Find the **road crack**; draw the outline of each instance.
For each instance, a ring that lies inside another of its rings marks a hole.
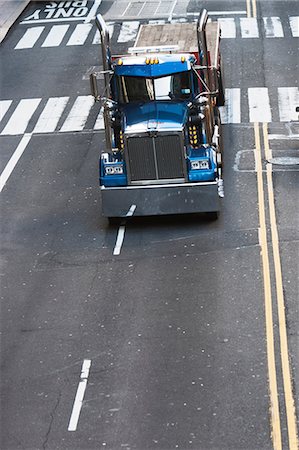
[[[51,417],[49,427],[47,432],[45,436],[44,443],[43,441],[42,448],[45,450],[46,450],[47,445],[50,433],[51,433],[51,431],[54,419],[55,414],[60,402],[62,393],[60,391],[56,402],[52,411],[50,414]]]

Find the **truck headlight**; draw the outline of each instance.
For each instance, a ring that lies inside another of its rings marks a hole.
[[[209,165],[209,160],[199,160],[195,161],[191,161],[191,169],[194,170],[208,170],[210,168]]]

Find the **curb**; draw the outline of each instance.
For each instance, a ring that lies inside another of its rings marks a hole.
[[[5,1],[6,2],[1,2],[0,7],[1,5],[0,22],[1,26],[0,31],[0,43],[3,41],[9,30],[16,20],[21,14],[30,2],[30,0],[24,0],[20,2],[14,2],[16,6],[5,11],[5,6],[4,8],[3,4],[9,4],[9,2]]]

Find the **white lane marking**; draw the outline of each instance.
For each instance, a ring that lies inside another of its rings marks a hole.
[[[84,19],[84,23],[89,23],[95,19],[97,11],[102,1],[103,0],[94,0],[94,3],[89,12],[85,20]]]
[[[30,133],[28,134],[24,134],[17,148],[10,159],[3,171],[0,177],[0,191],[1,193],[3,189],[10,176],[28,144],[31,138],[32,134]]]
[[[15,47],[15,49],[25,49],[32,48],[35,44],[39,38],[45,27],[43,26],[38,26],[40,27],[36,27],[28,28],[23,36],[20,40]]]
[[[236,28],[235,19],[233,18],[221,18],[217,20],[220,24],[221,32],[221,37],[224,38],[236,38]]]
[[[123,43],[127,42],[132,41],[136,38],[138,31],[140,21],[132,21],[130,22],[123,22],[121,28],[119,36],[117,40],[118,43]]]
[[[258,38],[259,36],[258,26],[257,19],[255,18],[240,18],[241,34],[242,38]]]
[[[83,362],[82,367],[79,385],[78,386],[70,420],[69,422],[68,431],[76,431],[81,410],[88,379],[90,367],[91,367],[91,360],[86,360],[86,358]]]
[[[69,114],[60,131],[60,132],[73,131],[81,131],[84,127],[89,114],[90,110],[94,104],[94,100],[93,96],[89,95],[90,96],[79,96],[76,100]]]
[[[96,120],[94,127],[95,130],[101,130],[105,128],[104,124],[103,113],[104,108],[102,107],[101,106],[100,111]]]
[[[99,30],[96,30],[92,44],[101,44],[101,40]],[[106,22],[107,27],[108,27],[110,39],[111,39],[112,36],[114,31],[114,23],[112,22]]]
[[[282,87],[278,89],[278,100],[280,120],[282,122],[288,122],[292,120],[298,120],[298,112],[296,112],[296,107],[299,106],[299,89],[296,87]]]
[[[171,9],[169,13],[168,19],[169,23],[171,21],[173,16],[174,10],[177,4],[177,0],[174,0],[173,5],[172,3]]]
[[[91,23],[87,23],[85,24],[78,24],[69,39],[66,45],[68,46],[79,45],[84,45],[85,42],[92,28],[93,24]]]
[[[8,110],[12,102],[12,100],[4,100],[0,101],[0,123]]]
[[[43,110],[33,131],[33,133],[41,133],[54,132],[60,117],[63,112],[68,101],[70,97],[59,97],[55,98],[49,98],[46,105]]]
[[[299,16],[294,16],[289,18],[290,24],[292,35],[294,37],[299,37]]]
[[[209,11],[209,16],[215,16],[232,15],[246,15],[248,11],[244,10],[240,10],[238,11]],[[189,16],[198,16],[198,12],[187,12],[186,15]],[[175,13],[174,15],[176,15]]]
[[[1,133],[1,135],[15,135],[22,134],[25,132],[29,122],[31,118],[38,106],[42,98],[37,98],[35,99],[22,99],[11,116],[7,124]]]
[[[129,8],[130,8],[131,4],[131,2],[128,2],[128,4],[123,13],[122,12],[122,16],[124,16]]]
[[[281,21],[279,17],[263,17],[263,18],[265,33],[266,38],[275,38],[284,37],[284,35]]]
[[[119,255],[121,251],[122,245],[124,240],[125,230],[125,225],[121,225],[119,228],[117,238],[115,247],[113,253],[113,255]],[[135,211],[136,207],[136,205],[131,205],[131,206],[126,215],[126,217],[132,217]]]
[[[241,123],[241,116],[240,93],[240,88],[232,88],[230,89],[225,89],[225,106],[219,108],[221,116],[221,122],[225,124],[230,123]]]
[[[42,45],[42,47],[55,47],[60,45],[69,27],[69,25],[53,25],[51,29],[45,40]]]
[[[122,224],[119,228],[117,238],[115,247],[113,253],[113,255],[119,255],[121,251],[121,248],[123,243],[125,232],[125,226],[123,225]]]
[[[249,122],[271,122],[272,120],[270,104],[268,89],[266,88],[249,88],[248,91],[249,115]]]

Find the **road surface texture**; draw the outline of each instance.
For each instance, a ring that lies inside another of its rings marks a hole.
[[[298,3],[294,1],[104,1],[31,2],[1,43],[0,159],[1,163],[1,241],[3,262],[1,272],[1,450],[181,449],[206,450],[236,450],[297,449],[299,379],[298,336],[298,153],[299,131],[295,109],[298,104]],[[221,217],[213,222],[205,215],[129,219],[123,226],[111,226],[101,217],[98,181],[98,158],[105,145],[101,109],[90,96],[88,74],[103,67],[94,18],[100,12],[108,23],[114,54],[121,54],[134,44],[140,24],[155,21],[193,20],[201,7],[206,7],[222,26],[222,52],[225,71],[226,105],[222,110],[225,182],[225,195]]]

